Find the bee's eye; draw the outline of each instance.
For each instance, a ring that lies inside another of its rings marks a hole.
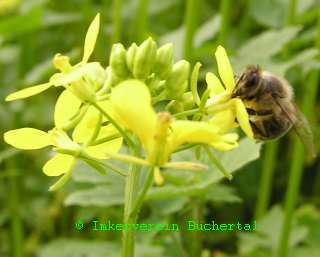
[[[250,73],[250,77],[249,75],[246,82],[246,87],[252,87],[256,85],[257,85],[258,81],[258,77],[256,73],[252,73],[251,75]]]

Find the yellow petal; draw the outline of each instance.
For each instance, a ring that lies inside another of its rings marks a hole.
[[[46,90],[53,85],[49,82],[50,83],[46,83],[30,87],[20,90],[11,94],[7,96],[5,100],[8,101],[12,101],[14,100],[26,98],[40,93]]]
[[[91,106],[90,106],[87,111],[86,113],[79,123],[75,128],[73,132],[72,137],[74,141],[80,143],[85,143],[89,141],[95,132],[96,127],[101,125],[99,124],[101,121],[100,115],[101,116],[100,112],[95,108]]]
[[[113,136],[117,134],[118,135],[120,135],[117,129],[111,124],[101,127],[99,134],[97,138],[98,139],[107,138],[105,137]]]
[[[253,134],[249,121],[249,116],[246,110],[246,108],[242,101],[239,99],[234,99],[236,108],[236,114],[237,120],[241,128],[249,138],[253,139]]]
[[[64,90],[60,95],[56,103],[55,107],[54,116],[55,126],[59,128],[63,127],[63,126],[67,125],[70,120],[77,112],[78,111],[81,104],[81,101],[69,91],[68,90]]]
[[[9,144],[16,148],[25,150],[38,149],[51,145],[51,139],[50,135],[43,131],[31,128],[19,128],[21,129],[11,130],[9,131],[4,134],[4,141]]]
[[[208,144],[220,137],[219,136],[218,131],[218,127],[213,125],[206,122],[186,121],[177,121],[172,124],[172,133],[173,131],[172,139],[173,143],[172,144],[174,148],[184,143],[206,143]]]
[[[233,90],[235,86],[235,83],[233,71],[228,57],[226,51],[222,46],[218,46],[216,51],[215,54],[217,62],[219,74],[225,86],[228,93],[231,93]]]
[[[227,110],[219,112],[212,117],[209,122],[219,128],[219,133],[224,133],[233,128],[237,127],[237,123],[235,121],[235,114],[234,110],[230,109],[227,109]]]
[[[64,154],[56,154],[53,158],[46,162],[46,163],[43,167],[43,172],[48,176],[59,176],[71,170],[75,161],[75,159],[73,156]]]
[[[151,146],[155,129],[157,117],[152,107],[151,102],[151,96],[149,90],[146,85],[141,82],[137,80],[128,80],[121,83],[116,87],[114,89],[111,94],[110,99],[115,117],[116,121],[117,121],[124,127],[130,130],[138,136],[145,148],[151,150]]]
[[[104,100],[106,101],[102,101],[98,102],[98,104],[102,109],[106,111],[109,116],[113,117],[116,115],[113,112],[113,110],[111,102],[108,100]],[[103,114],[103,118],[102,120],[103,122],[107,121],[107,119]]]
[[[99,31],[100,25],[100,14],[98,13],[92,22],[89,27],[85,38],[84,49],[84,53],[82,61],[83,63],[87,63],[94,49]]]
[[[220,81],[218,77],[217,77],[212,73],[208,72],[206,75],[206,82],[208,87],[210,91],[210,97],[215,96],[225,91],[225,90]]]
[[[239,137],[236,133],[228,133],[230,134],[226,134],[220,137],[219,140],[213,141],[211,144],[212,146],[221,151],[228,151],[233,149],[239,146],[237,141]]]
[[[91,146],[86,148],[87,153],[91,156],[98,159],[105,159],[109,158],[108,155],[105,154],[106,152],[111,153],[118,153],[122,145],[122,137],[115,139],[95,146]]]

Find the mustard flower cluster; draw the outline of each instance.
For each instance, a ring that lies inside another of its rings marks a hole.
[[[100,26],[100,18],[99,13],[90,25],[85,38],[83,59],[75,65],[70,64],[68,57],[60,54],[55,55],[53,63],[58,72],[52,75],[48,82],[21,90],[9,95],[6,100],[11,101],[29,97],[40,93],[52,87],[63,87],[64,91],[60,95],[55,105],[54,116],[54,127],[47,132],[32,128],[22,128],[8,131],[4,135],[4,141],[17,148],[29,150],[52,146],[56,154],[42,166],[44,173],[49,176],[62,176],[49,190],[57,190],[69,180],[77,160],[82,160],[101,172],[106,168],[126,176],[125,172],[119,171],[106,161],[111,158],[153,167],[154,181],[161,185],[164,181],[160,169],[173,169],[204,170],[207,166],[196,163],[186,162],[172,162],[169,157],[181,147],[203,144],[221,151],[228,151],[238,146],[238,134],[231,130],[239,125],[249,138],[253,138],[247,112],[241,100],[237,98],[232,98],[232,92],[235,86],[233,72],[225,50],[221,45],[216,49],[216,56],[220,79],[212,73],[207,74],[206,78],[208,89],[200,98],[196,88],[199,65],[194,68],[190,82],[190,64],[184,60],[173,63],[173,46],[169,43],[159,48],[150,37],[139,46],[134,43],[126,50],[122,44],[113,44],[107,69],[98,62],[88,62],[94,49]],[[130,148],[142,147],[143,156],[126,155],[119,152],[124,142]],[[158,102],[165,103],[163,110],[155,109]]]

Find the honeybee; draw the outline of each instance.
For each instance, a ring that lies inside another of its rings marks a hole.
[[[315,150],[312,131],[307,120],[298,108],[294,102],[294,97],[293,90],[289,83],[284,79],[277,76],[267,71],[262,70],[257,66],[248,66],[244,72],[237,81],[236,86],[231,97],[240,97],[245,105],[249,116],[249,120],[254,136],[258,140],[265,141],[275,139],[280,137],[287,133],[292,128],[293,128],[305,146],[308,153],[313,157],[315,157]]]

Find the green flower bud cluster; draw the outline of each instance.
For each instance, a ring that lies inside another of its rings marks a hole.
[[[111,50],[109,62],[109,66],[107,69],[107,78],[105,84],[105,88],[115,87],[121,82],[128,79],[138,79],[144,82],[149,88],[153,97],[154,102],[166,100],[170,100],[166,110],[174,112],[190,108],[190,101],[186,99],[192,97],[191,93],[185,96],[186,91],[188,90],[189,85],[190,63],[184,60],[174,63],[173,58],[173,44],[166,44],[158,48],[156,43],[152,38],[148,38],[139,46],[134,43],[127,49],[120,43],[114,44]]]

